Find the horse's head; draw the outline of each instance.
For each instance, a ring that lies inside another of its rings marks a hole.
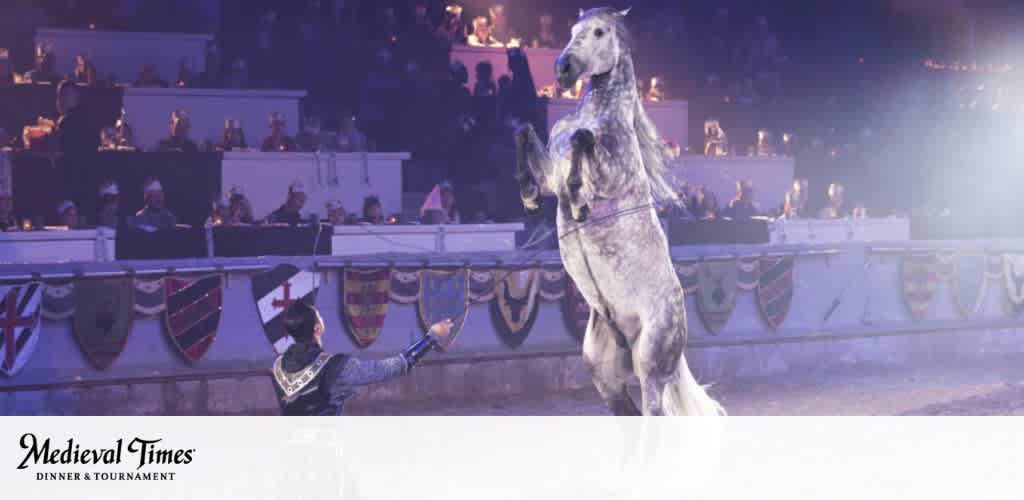
[[[605,7],[585,11],[581,10],[579,18],[571,30],[572,37],[555,63],[555,72],[559,85],[564,88],[570,88],[580,78],[606,74],[614,68],[620,57],[628,51],[627,32],[623,21],[629,9],[621,11]]]

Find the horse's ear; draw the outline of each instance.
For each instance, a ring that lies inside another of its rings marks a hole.
[[[581,18],[584,16],[585,12],[583,8],[580,8],[579,10],[578,17]]]
[[[617,12],[617,15],[623,17],[627,16],[631,9],[631,7],[629,7],[627,8]]]

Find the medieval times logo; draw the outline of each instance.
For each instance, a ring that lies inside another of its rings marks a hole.
[[[176,449],[163,446],[162,439],[124,438],[118,439],[108,447],[94,448],[84,447],[71,438],[60,444],[52,443],[50,437],[42,440],[32,433],[24,433],[20,439],[20,448],[26,452],[17,469],[22,470],[37,466],[75,466],[76,471],[35,471],[36,481],[167,481],[175,479],[175,472],[151,470],[156,466],[186,465],[191,463],[196,453],[196,449]],[[129,472],[102,470],[104,466],[123,465],[135,468]]]

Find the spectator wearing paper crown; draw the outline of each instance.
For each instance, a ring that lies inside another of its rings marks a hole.
[[[342,225],[350,223],[349,218],[342,203],[338,200],[329,200],[325,205],[327,212],[327,220],[333,225]]]
[[[277,111],[270,114],[270,123],[271,135],[266,138],[262,144],[261,151],[266,152],[284,152],[297,151],[298,147],[294,140],[285,133],[286,129],[286,121],[283,115]]]
[[[75,229],[79,228],[83,225],[79,216],[77,207],[73,201],[69,200],[64,200],[57,208],[57,215],[58,225],[65,226],[69,229]]]
[[[289,187],[286,202],[280,207],[268,216],[267,222],[273,224],[282,224],[297,225],[302,223],[301,211],[306,201],[306,195],[303,184],[299,181],[294,181]]]
[[[101,185],[98,192],[99,202],[99,208],[97,212],[96,224],[99,226],[112,227],[117,228],[120,219],[119,210],[119,189],[117,184],[112,181],[108,181]]]
[[[420,211],[421,222],[425,224],[459,224],[461,218],[457,209],[453,186],[446,181],[434,186],[435,187],[427,197]]]
[[[152,230],[169,229],[175,227],[177,222],[175,215],[165,208],[165,196],[162,185],[158,179],[154,177],[149,177],[144,184],[144,196],[145,206],[136,213],[135,221],[135,225],[146,230]]]

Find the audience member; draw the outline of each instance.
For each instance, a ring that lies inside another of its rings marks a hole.
[[[824,219],[838,219],[846,217],[843,206],[844,200],[844,193],[845,189],[843,185],[838,183],[832,183],[828,189],[828,205],[819,212],[819,218]]]
[[[136,213],[132,224],[143,230],[152,231],[175,228],[177,221],[176,216],[165,207],[165,196],[162,185],[156,177],[149,177],[144,184],[144,200],[145,206]]]
[[[333,150],[333,148],[324,148],[322,143],[321,126],[320,118],[314,115],[308,115],[303,118],[303,123],[302,130],[295,137],[296,150],[310,152],[326,150]]]
[[[126,109],[122,107],[118,120],[115,123],[115,134],[117,147],[121,150],[135,150],[133,131],[128,123],[126,114]]]
[[[26,74],[26,79],[32,83],[51,83],[61,81],[61,77],[56,74],[56,56],[49,47],[44,44],[37,44],[33,69]]]
[[[119,209],[119,189],[117,184],[112,181],[107,181],[100,186],[98,194],[99,200],[98,209],[96,219],[96,225],[115,228],[119,225],[120,220]]]
[[[461,219],[457,207],[453,188],[451,184],[446,181],[434,186],[433,190],[429,193],[422,206],[421,205],[420,216],[421,222],[425,224],[459,224]]]
[[[325,206],[327,213],[327,221],[333,225],[341,225],[349,223],[348,216],[342,203],[338,200],[331,200],[326,202]]]
[[[364,152],[368,151],[367,137],[361,131],[356,128],[355,121],[355,117],[346,112],[342,114],[340,125],[340,129],[337,136],[337,150],[340,152]]]
[[[493,67],[491,63],[487,61],[481,61],[475,66],[476,78],[476,82],[474,88],[473,95],[478,97],[483,96],[496,96],[497,90],[493,76]]]
[[[694,191],[690,203],[691,211],[694,217],[699,220],[710,220],[715,219],[718,207],[717,198],[712,191],[704,186],[698,186]]]
[[[247,148],[247,145],[243,129],[239,119],[230,118],[225,120],[225,124],[222,141],[216,146],[218,150],[223,151],[243,150]]]
[[[179,62],[178,76],[176,82],[176,87],[195,87],[199,76],[193,69],[191,62],[187,59],[182,58]]]
[[[254,219],[253,212],[249,201],[239,187],[235,186],[229,191],[229,217],[234,224],[254,224]]]
[[[563,44],[559,40],[552,28],[553,24],[553,19],[552,15],[548,13],[543,13],[539,19],[539,32],[531,44],[533,48],[561,48]]]
[[[283,114],[276,112],[272,112],[270,116],[270,128],[271,134],[262,142],[261,151],[266,152],[289,152],[298,150],[297,145],[293,139],[286,134],[286,121]]]
[[[868,218],[868,211],[866,207],[862,202],[857,202],[851,212],[851,219],[864,219]]]
[[[753,200],[753,188],[752,181],[748,179],[737,181],[737,193],[734,199],[732,199],[727,207],[720,212],[720,215],[735,220],[745,220],[759,215],[759,211]]]
[[[306,201],[306,195],[303,184],[298,181],[294,181],[288,188],[287,198],[284,204],[268,216],[267,222],[273,224],[282,224],[297,225],[303,222],[302,219],[301,211]]]
[[[728,154],[729,150],[727,135],[717,119],[712,118],[705,121],[704,127],[705,135],[705,141],[704,156],[723,156]]]
[[[462,6],[455,4],[450,4],[446,6],[444,21],[435,31],[435,36],[440,39],[446,41],[448,45],[457,44],[466,44],[466,36],[463,29],[462,10]]]
[[[657,77],[651,77],[649,87],[646,91],[646,94],[642,93],[639,95],[645,96],[645,99],[649,101],[656,102],[664,100],[665,98],[663,87],[663,81]],[[638,79],[638,83],[642,81]]]
[[[150,63],[145,63],[143,66],[134,84],[137,87],[168,87],[168,83],[160,78],[156,71],[156,66]]]
[[[499,43],[508,43],[514,37],[513,33],[509,29],[504,5],[499,3],[491,6],[488,10],[490,18],[490,35]]]
[[[177,152],[194,153],[198,151],[196,144],[189,138],[190,124],[190,117],[186,111],[180,109],[172,112],[170,124],[170,136],[159,143],[157,147],[157,151],[166,152]]]
[[[362,224],[370,224],[377,225],[386,223],[381,203],[378,197],[372,195],[365,198],[363,204],[363,216],[357,221]]]
[[[771,132],[765,129],[759,129],[757,132],[756,156],[774,156],[776,153],[773,136]]]
[[[82,227],[77,207],[73,201],[69,200],[64,200],[57,208],[57,217],[58,225],[67,227],[69,229],[76,229]]]
[[[97,138],[89,132],[89,118],[85,110],[80,104],[80,90],[77,85],[69,81],[62,81],[57,88],[57,110],[60,116],[57,121],[54,131],[58,139],[60,149],[67,155],[79,158],[97,150]]]
[[[74,83],[81,85],[90,86],[96,85],[97,81],[95,65],[87,58],[85,54],[79,54],[76,58],[76,65],[73,73],[71,79]]]
[[[230,210],[230,201],[226,198],[222,197],[215,200],[211,203],[211,212],[204,224],[208,227],[226,225],[233,225]]]
[[[805,214],[805,208],[807,203],[808,193],[808,182],[806,178],[796,178],[793,182],[792,189],[786,192],[782,217],[789,219],[802,218]]]
[[[474,18],[472,22],[473,32],[467,38],[467,44],[471,46],[482,47],[503,47],[504,45],[492,36],[487,18],[482,16]]]
[[[18,219],[13,213],[13,198],[11,193],[7,192],[0,192],[0,231],[16,231],[20,229]]]

